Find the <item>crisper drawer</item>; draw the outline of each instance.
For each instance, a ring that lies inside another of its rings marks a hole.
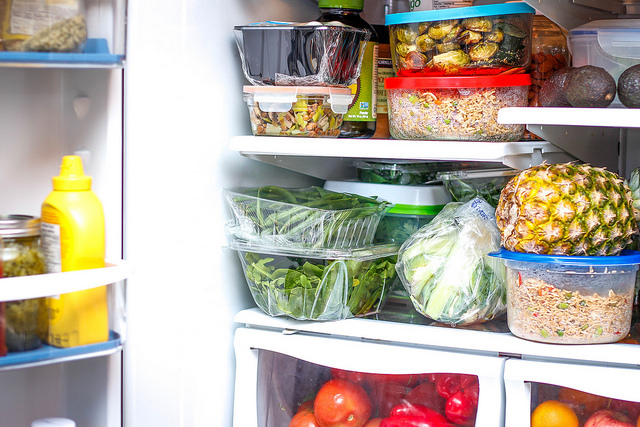
[[[506,395],[506,426],[526,427],[541,424],[532,420],[534,416],[538,421],[548,417],[559,417],[563,426],[592,426],[634,427],[640,424],[640,393],[637,388],[640,383],[640,367],[617,367],[596,365],[575,364],[510,359],[505,362],[504,374]]]
[[[353,404],[353,417],[368,420],[387,417],[394,413],[419,410],[426,419],[450,418],[462,425],[466,420],[468,426],[502,426],[504,417],[503,358],[469,353],[442,351],[425,348],[304,333],[253,328],[238,328],[235,334],[236,374],[234,420],[234,427],[283,427],[301,425],[291,421],[296,414],[313,408],[314,417],[323,418],[326,425],[328,415],[338,417],[345,414],[343,406],[331,406],[335,393],[344,393]]]

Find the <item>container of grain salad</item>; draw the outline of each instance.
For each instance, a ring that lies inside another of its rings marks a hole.
[[[244,99],[247,105],[253,135],[286,136],[313,137],[339,137],[344,117],[352,101],[353,97],[349,88],[343,87],[292,86],[244,86]]]
[[[502,249],[489,255],[503,259],[507,273],[507,321],[510,331],[518,337],[539,342],[565,344],[590,344],[615,342],[625,338],[631,327],[632,307],[637,270],[640,263],[640,252],[627,250],[616,256],[582,256],[542,255],[513,252]]]
[[[526,106],[528,102],[528,91],[531,81],[529,74],[511,74],[494,76],[423,77],[395,77],[385,79],[389,116],[389,127],[392,138],[410,140],[441,140],[507,142],[520,140],[524,134],[525,124],[498,124],[498,112],[501,108]]]

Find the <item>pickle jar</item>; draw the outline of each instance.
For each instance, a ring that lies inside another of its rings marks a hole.
[[[46,265],[40,245],[40,221],[37,217],[26,215],[0,215],[0,237],[2,245],[1,257],[3,278],[41,274],[46,273]],[[5,344],[9,352],[13,352],[31,350],[40,347],[48,331],[48,312],[45,297],[4,302]]]

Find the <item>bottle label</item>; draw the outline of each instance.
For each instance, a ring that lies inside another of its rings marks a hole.
[[[41,246],[47,266],[47,271],[51,273],[62,272],[61,235],[60,225],[48,222],[44,222],[44,218],[41,224]],[[51,217],[46,219],[51,220]]]
[[[375,121],[376,119],[378,80],[377,72],[378,50],[378,44],[373,42],[368,42],[366,44],[361,66],[361,71],[356,83],[350,86],[351,92],[354,96],[354,99],[343,119],[346,121]]]
[[[377,74],[378,78],[377,103],[377,114],[388,114],[387,93],[384,87],[384,82],[386,78],[391,77],[395,77],[391,58],[384,58],[380,57],[378,60],[378,67]]]

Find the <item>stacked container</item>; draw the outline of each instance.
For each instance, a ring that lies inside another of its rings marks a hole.
[[[354,83],[359,76],[364,50],[360,48],[360,44],[369,40],[372,34],[364,29],[330,23],[286,23],[269,21],[255,24],[233,27],[245,77],[251,84],[244,87],[244,98],[247,104],[253,135],[317,137],[339,137],[344,118],[352,102],[353,96],[348,86]]]
[[[524,133],[524,125],[502,125],[497,122],[498,110],[505,107],[527,106],[531,78],[526,72],[531,60],[532,21],[535,10],[523,2],[465,7],[449,9],[401,13],[387,15],[386,24],[389,30],[393,64],[396,77],[384,80],[388,96],[390,134],[397,139],[456,140],[498,142],[521,140]]]

